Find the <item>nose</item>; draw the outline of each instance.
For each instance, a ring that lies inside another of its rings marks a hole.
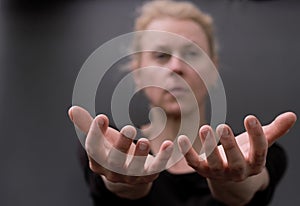
[[[173,72],[177,73],[178,75],[182,75],[183,73],[185,64],[184,63],[182,60],[175,56],[171,56],[171,57],[168,64],[168,68]]]

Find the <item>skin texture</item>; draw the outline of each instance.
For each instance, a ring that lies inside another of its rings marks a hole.
[[[136,144],[132,142],[136,135],[135,129],[131,126],[126,126],[119,131],[109,127],[109,119],[103,114],[92,117],[83,107],[73,106],[69,109],[69,117],[76,126],[87,135],[85,144],[85,148],[89,157],[90,169],[101,176],[109,190],[122,197],[130,199],[136,199],[147,195],[151,188],[152,182],[159,177],[159,172],[166,167],[175,147],[179,148],[184,157],[167,169],[170,173],[179,174],[191,172],[196,172],[207,179],[212,195],[217,199],[229,205],[243,205],[249,201],[257,191],[265,189],[269,183],[268,171],[265,167],[266,157],[268,149],[276,140],[284,136],[295,124],[297,117],[293,112],[286,112],[279,115],[269,124],[262,126],[259,120],[254,115],[248,115],[244,120],[245,132],[234,137],[232,129],[226,124],[219,125],[215,134],[210,126],[205,124],[204,117],[200,123],[198,135],[186,131],[186,135],[181,135],[175,143],[180,122],[181,115],[189,116],[194,113],[195,108],[189,105],[189,92],[181,88],[175,95],[178,99],[182,99],[182,108],[171,94],[160,88],[151,87],[144,90],[151,103],[151,107],[159,107],[166,111],[167,121],[161,133],[150,139],[142,138],[138,140]],[[178,80],[178,76],[185,80],[196,97],[200,111],[199,116],[203,116],[205,109],[204,103],[207,93],[202,81],[195,70],[174,56],[167,55],[163,53],[143,52],[141,56],[141,67],[153,66],[166,67],[169,71],[162,71],[159,75],[150,72],[138,73],[135,78],[137,86],[143,86],[143,81],[152,77],[153,81],[166,82],[165,86],[171,89],[179,85],[183,87]],[[201,27],[191,20],[181,20],[170,18],[155,19],[148,25],[148,29],[171,32],[182,36],[195,42],[204,52],[209,53],[207,39]],[[172,43],[159,39],[151,41],[152,46],[162,46],[174,55],[182,55],[187,49],[185,44],[181,42]],[[152,125],[162,122],[159,114],[153,113]],[[191,55],[189,60],[199,62],[200,57],[192,53],[186,53]],[[142,171],[145,175],[137,177],[129,171]],[[148,42],[146,36],[141,39],[141,45],[147,46]],[[193,135],[197,136],[196,141],[192,143],[188,137]],[[218,147],[214,135],[218,135],[221,143]],[[151,136],[152,130],[145,130],[145,136]],[[198,155],[201,147],[204,154]],[[208,65],[203,59],[202,65]],[[123,155],[119,155],[118,151],[121,151]],[[213,74],[210,81],[214,80]],[[154,155],[149,155],[150,150]],[[121,174],[115,171],[122,171]]]

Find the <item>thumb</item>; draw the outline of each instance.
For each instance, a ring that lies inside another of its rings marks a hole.
[[[68,111],[68,113],[69,117],[74,124],[84,133],[87,134],[89,130],[91,124],[93,120],[92,116],[90,115],[88,111],[81,107],[77,106],[72,106]]]
[[[289,132],[290,128],[291,129],[295,123],[297,119],[297,117],[295,113],[291,112],[285,112],[276,117],[274,121],[269,124],[270,125],[263,126],[263,130],[265,134],[268,141],[269,146],[273,144],[277,139]]]

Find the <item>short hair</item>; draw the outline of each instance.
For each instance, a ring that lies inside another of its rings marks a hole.
[[[217,56],[217,50],[216,43],[213,26],[213,20],[211,16],[201,10],[196,5],[191,2],[187,1],[163,0],[151,0],[153,1],[148,1],[144,3],[141,7],[138,7],[137,12],[138,16],[136,17],[134,26],[134,30],[137,31],[145,30],[150,23],[154,20],[163,17],[170,17],[183,20],[191,20],[197,23],[204,31],[208,40],[208,44],[210,52],[209,56],[216,58]],[[135,44],[139,44],[136,41]]]

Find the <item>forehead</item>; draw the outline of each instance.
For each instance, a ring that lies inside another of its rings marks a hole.
[[[151,22],[146,28],[147,32],[142,35],[141,41],[141,45],[145,50],[151,49],[155,49],[162,46],[162,47],[175,48],[179,47],[181,48],[194,46],[194,47],[198,46],[204,50],[208,52],[208,43],[206,35],[203,29],[200,25],[195,22],[191,20],[182,20],[171,18],[162,18],[160,19],[156,19]]]

